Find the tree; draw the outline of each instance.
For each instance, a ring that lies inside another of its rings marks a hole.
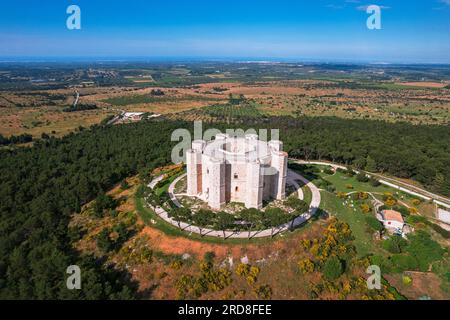
[[[198,227],[200,231],[200,235],[202,235],[202,229],[207,226],[213,224],[214,214],[211,210],[201,209],[199,211],[194,214],[193,215],[192,220],[194,224]]]
[[[105,228],[101,230],[101,231],[97,236],[96,241],[98,248],[102,250],[102,251],[106,253],[112,250],[113,248],[113,242],[110,238],[110,235],[111,231],[109,228]]]
[[[372,157],[368,156],[367,155],[366,162],[365,170],[369,172],[375,172],[377,171],[376,164],[375,160]]]
[[[168,212],[170,218],[174,219],[178,224],[178,226],[181,230],[181,223],[182,221],[189,222],[192,218],[192,212],[188,208],[182,207],[178,207],[173,209]]]
[[[369,179],[371,186],[376,187],[380,186],[381,184],[376,178],[372,177]]]
[[[235,221],[234,216],[226,212],[219,212],[216,216],[216,218],[214,222],[215,227],[219,230],[222,230],[224,239],[225,239],[225,231],[230,228],[234,227],[234,223]]]
[[[395,235],[390,238],[384,241],[382,245],[384,249],[394,254],[402,253],[403,249],[407,246],[408,242],[400,236]]]
[[[334,280],[338,278],[343,274],[344,270],[343,265],[339,258],[335,256],[331,257],[332,258],[327,259],[324,265],[323,269],[323,273],[325,277],[329,280]]]
[[[243,219],[247,226],[248,232],[248,238],[250,239],[251,234],[251,230],[256,226],[262,222],[262,215],[260,211],[254,208],[251,208],[247,209],[243,209],[240,213],[240,217]]]
[[[360,171],[357,176],[357,178],[356,176],[357,181],[362,182],[367,182],[369,181],[369,177],[367,177],[367,175],[362,171]]]
[[[375,231],[377,231],[379,232],[380,240],[382,237],[382,233],[384,229],[383,225],[382,224],[379,220],[372,216],[367,216],[366,218],[366,222],[370,228],[371,228]]]
[[[123,191],[124,190],[130,189],[128,188],[130,187],[127,181],[126,180],[125,178],[124,181],[123,179],[120,185],[120,187]]]
[[[283,224],[287,222],[286,221],[289,216],[284,213],[280,208],[269,208],[265,210],[267,211],[262,212],[261,221],[265,228],[271,228],[271,237],[273,237],[274,232],[274,228],[278,227]]]
[[[109,195],[101,194],[96,199],[93,207],[94,213],[97,217],[101,217],[103,214],[104,210],[110,209],[114,209],[115,208],[117,204],[115,200],[110,196]]]
[[[422,230],[418,230],[415,234],[409,235],[409,243],[405,250],[407,252],[417,260],[420,270],[424,272],[428,271],[429,266],[433,262],[441,259],[445,251],[440,245],[440,244],[433,240],[429,234]]]

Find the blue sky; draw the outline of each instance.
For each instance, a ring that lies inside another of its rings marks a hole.
[[[56,56],[81,57],[235,57],[261,58],[265,57],[332,61],[336,60],[386,62],[441,62],[450,63],[450,0],[390,0],[269,0],[129,0],[125,1],[85,0],[19,0],[9,1],[3,0],[0,5],[0,57],[51,57]],[[367,13],[363,9],[370,4],[382,5],[382,30],[368,30],[366,26]],[[81,9],[82,30],[67,30],[66,25],[66,7],[76,3]]]

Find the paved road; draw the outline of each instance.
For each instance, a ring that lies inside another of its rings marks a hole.
[[[276,228],[250,232],[242,231],[238,232],[230,231],[225,231],[225,235],[222,231],[213,230],[206,228],[200,228],[196,226],[182,222],[180,223],[170,218],[166,210],[158,206],[153,209],[157,215],[167,222],[187,232],[199,234],[203,236],[207,236],[231,238],[256,238],[269,237],[288,230],[292,227],[296,227],[302,224],[311,218],[316,212],[320,204],[321,199],[319,189],[305,178],[299,174],[290,170],[288,172],[288,180],[294,184],[296,188],[300,189],[300,187],[296,181],[299,180],[307,186],[311,190],[312,198],[309,210],[292,221]],[[174,193],[174,189],[177,182],[185,176],[184,174],[173,181],[169,187],[168,193],[171,199],[177,206],[181,206]],[[161,181],[163,177],[159,176],[152,181],[149,185],[152,189],[160,181]],[[304,194],[299,192],[299,196]]]
[[[73,107],[76,107],[78,103],[79,99],[79,95],[80,96],[78,91],[76,91],[76,96],[75,100],[73,104]]]
[[[379,174],[373,173],[368,172],[368,176],[374,176],[378,178],[381,183],[395,188],[405,192],[428,200],[432,199],[434,202],[446,207],[450,209],[450,199],[447,198],[440,195],[435,194],[423,189],[416,186],[387,177]],[[346,169],[346,167],[342,165],[329,162],[317,161],[308,161],[293,159],[289,159],[292,161],[301,164],[309,164],[326,165],[330,166],[334,168],[339,168]],[[359,172],[356,169],[355,172]]]

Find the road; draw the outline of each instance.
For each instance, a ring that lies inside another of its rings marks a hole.
[[[390,186],[410,194],[413,195],[418,196],[426,200],[432,200],[436,203],[445,207],[450,208],[450,199],[433,193],[413,185],[403,182],[375,173],[367,172],[367,176],[373,176],[379,179],[380,183]],[[337,168],[346,169],[346,167],[342,165],[329,162],[317,161],[308,161],[293,159],[288,160],[301,164],[310,164],[325,165],[330,166],[336,169]],[[358,173],[357,169],[354,171]]]
[[[78,103],[79,99],[79,95],[80,96],[78,91],[76,91],[76,95],[75,100],[73,104],[73,107],[76,107]]]

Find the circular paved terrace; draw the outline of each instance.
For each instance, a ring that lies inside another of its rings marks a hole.
[[[235,238],[239,239],[250,238],[257,238],[270,237],[301,225],[310,219],[317,211],[321,201],[320,191],[315,185],[299,174],[291,170],[288,170],[287,182],[295,186],[298,197],[301,199],[303,198],[303,193],[297,181],[301,181],[305,185],[311,190],[312,198],[308,211],[300,215],[292,221],[279,226],[277,228],[254,231],[224,231],[226,232],[204,228],[200,228],[194,225],[183,222],[180,223],[170,217],[165,209],[159,206],[152,208],[159,217],[168,223],[189,233],[195,233],[204,236],[209,236],[221,238]],[[181,207],[180,203],[176,197],[174,191],[176,183],[186,176],[186,173],[173,181],[169,187],[168,192],[171,200],[176,206]],[[162,180],[163,176],[157,176],[149,185],[150,188],[154,188],[157,183]]]

